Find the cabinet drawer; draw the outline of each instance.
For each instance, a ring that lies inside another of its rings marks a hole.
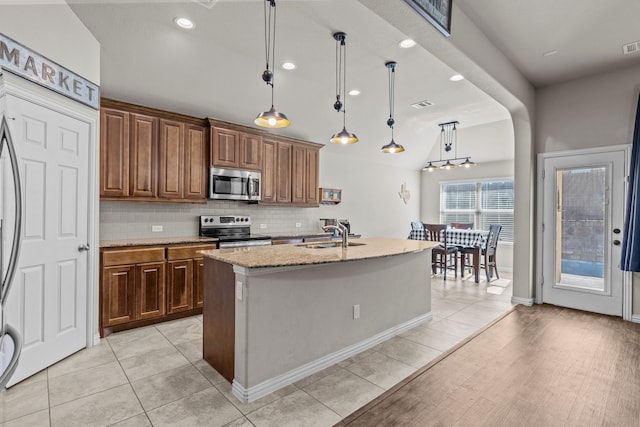
[[[124,249],[109,251],[104,251],[102,255],[103,259],[103,267],[118,265],[134,264],[141,263],[159,261],[163,261],[165,257],[165,251],[164,247],[152,247],[154,248],[134,249]]]
[[[196,253],[200,251],[216,249],[216,244],[208,244],[206,245],[180,246],[167,248],[167,260],[175,260],[184,259],[201,258],[203,255]]]

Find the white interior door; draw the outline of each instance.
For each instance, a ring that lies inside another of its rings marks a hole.
[[[13,384],[47,367],[87,345],[87,325],[88,253],[78,249],[88,241],[88,190],[89,145],[92,130],[89,124],[64,114],[11,95],[6,95],[7,115],[12,118],[9,125],[20,162],[24,207],[22,245],[17,272],[6,307],[9,323],[19,330],[23,339],[23,348],[17,369],[9,385]]]
[[[610,149],[582,151],[550,155],[544,159],[543,186],[543,227],[542,270],[543,274],[542,301],[546,303],[617,316],[622,316],[623,274],[619,267],[624,210],[626,167],[626,151],[623,147]]]

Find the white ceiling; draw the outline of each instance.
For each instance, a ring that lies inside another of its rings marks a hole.
[[[467,81],[451,82],[448,77],[456,73],[420,46],[409,49],[398,48],[398,42],[408,36],[386,22],[364,5],[367,0],[278,0],[276,66],[288,60],[297,64],[297,70],[287,71],[277,67],[275,75],[275,106],[293,122],[290,127],[278,130],[281,134],[321,143],[341,129],[341,116],[331,108],[335,98],[335,42],[331,34],[337,31],[347,32],[347,89],[358,88],[362,95],[347,98],[347,129],[357,134],[361,142],[350,146],[327,144],[323,150],[351,157],[419,169],[432,152],[438,153],[439,122],[460,121],[459,154],[472,155],[477,162],[513,156],[513,141],[496,141],[491,151],[462,139],[465,128],[508,120],[507,110]],[[270,91],[260,78],[264,65],[263,0],[200,0],[212,7],[206,7],[191,1],[66,0],[101,44],[101,88],[103,96],[201,117],[213,117],[249,125],[257,114],[270,106]],[[535,84],[545,84],[608,66],[639,59],[613,59],[605,54],[598,41],[586,37],[612,27],[594,25],[593,17],[607,5],[626,6],[634,12],[627,15],[609,12],[604,20],[622,19],[627,32],[617,31],[619,39],[627,36],[636,26],[629,24],[630,15],[640,16],[637,0],[612,0],[605,2],[592,0],[517,2],[494,0],[453,0]],[[397,61],[395,114],[396,124],[395,140],[407,149],[405,153],[393,155],[379,153],[380,147],[389,142],[387,69],[384,64],[390,60]],[[188,31],[175,26],[172,20],[180,15],[195,21],[195,29]],[[586,20],[583,14],[562,10],[556,3],[570,3],[590,11]],[[434,106],[416,111],[410,104],[424,100],[433,102]],[[544,59],[540,52],[557,49],[558,54]],[[398,2],[398,8],[410,8],[403,0],[391,0]],[[549,17],[538,10],[553,10]],[[557,66],[544,66],[551,59]],[[577,51],[583,59],[576,61]]]

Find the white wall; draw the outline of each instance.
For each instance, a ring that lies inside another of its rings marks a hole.
[[[537,90],[536,133],[536,148],[538,153],[622,144],[631,144],[633,135],[635,115],[640,89],[640,64],[614,71],[571,81],[566,83],[551,86]],[[640,315],[640,281],[634,274],[633,285],[633,314]]]
[[[79,19],[63,0],[49,0],[48,4],[14,5],[0,5],[0,32],[55,62],[89,80],[96,84],[100,85],[100,45]]]

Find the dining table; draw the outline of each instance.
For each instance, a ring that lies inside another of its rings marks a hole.
[[[471,260],[475,275],[474,279],[475,283],[479,283],[480,259],[481,251],[486,248],[487,239],[489,232],[485,230],[475,229],[456,229],[448,228],[445,232],[447,242],[447,246],[454,246],[465,249],[466,254],[471,255]],[[423,229],[412,229],[409,234],[408,239],[417,240],[427,240]],[[465,261],[461,262],[461,274],[464,274]],[[445,236],[441,236],[441,243],[444,243]]]

